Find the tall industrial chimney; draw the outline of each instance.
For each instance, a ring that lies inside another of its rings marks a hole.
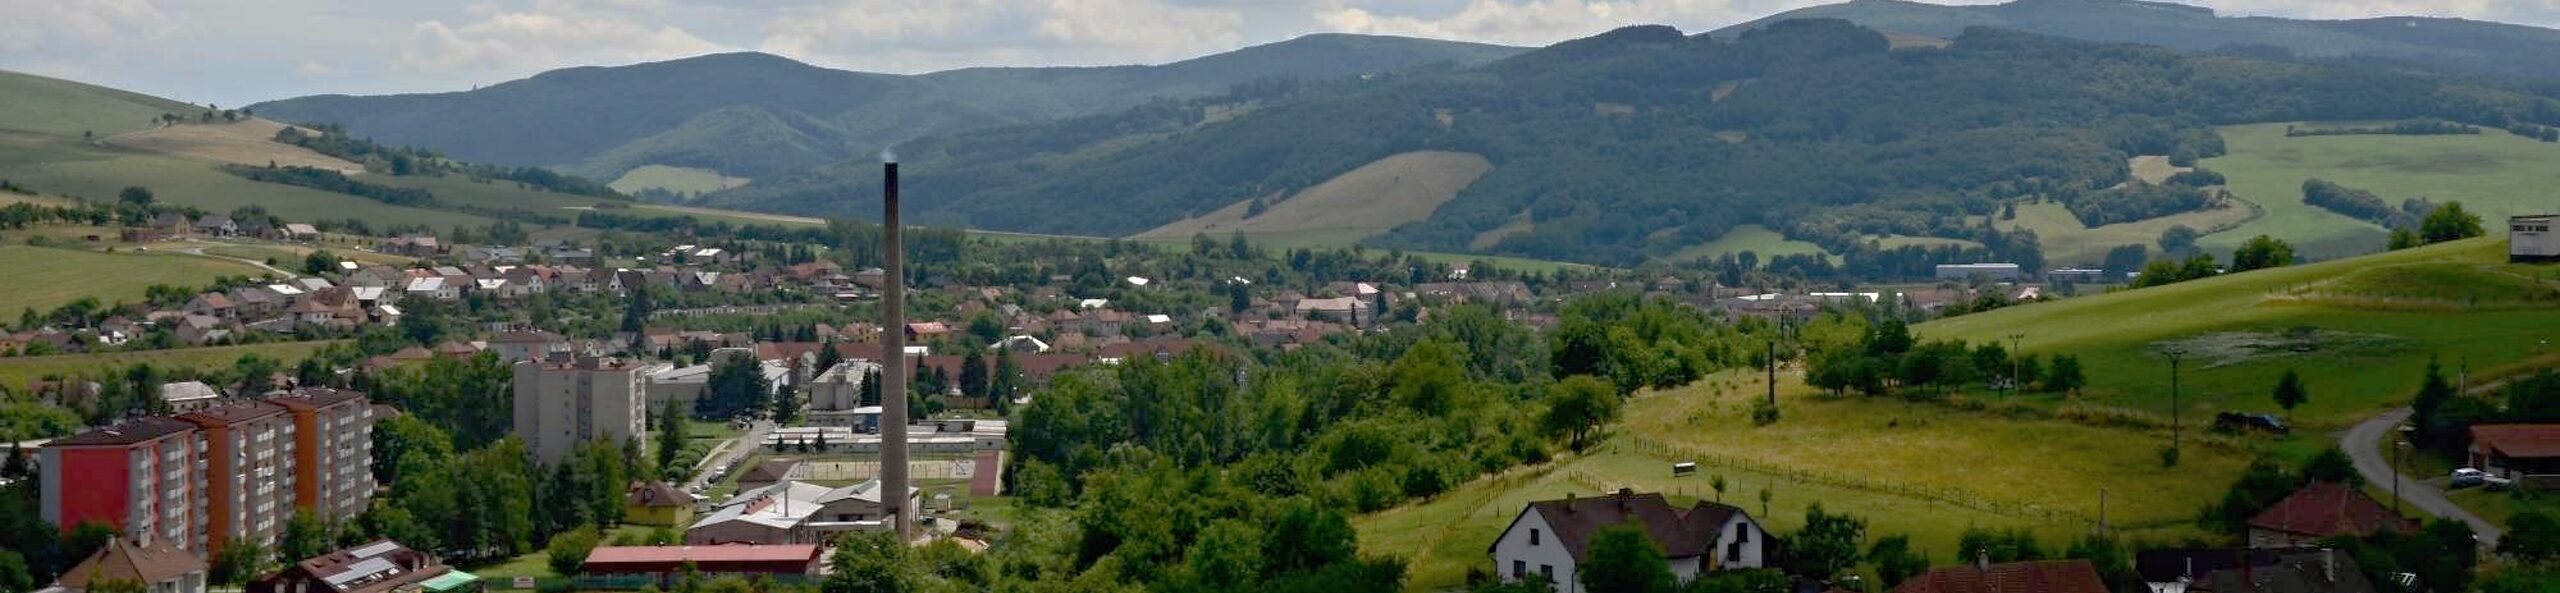
[[[884,168],[883,267],[883,294],[880,302],[883,349],[881,438],[881,497],[885,515],[891,519],[900,543],[912,542],[915,533],[915,511],[908,503],[908,375],[911,371],[905,356],[904,287],[902,224],[900,218],[898,167],[894,154],[884,150],[881,154]]]

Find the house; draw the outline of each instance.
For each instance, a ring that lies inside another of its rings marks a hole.
[[[886,488],[877,479],[836,489],[787,479],[759,489],[742,491],[686,528],[685,543],[689,545],[824,543],[839,533],[888,531],[892,527],[881,500]],[[906,487],[909,508],[919,508],[921,488]]]
[[[2017,263],[1974,263],[1972,264],[1940,264],[1935,266],[1935,279],[1961,281],[1970,279],[1978,275],[1994,281],[2015,281],[2023,278],[2023,272]]]
[[[452,593],[478,590],[479,578],[444,564],[432,555],[406,547],[392,540],[383,539],[296,562],[271,575],[249,582],[245,589],[247,593],[379,593],[424,591],[428,593]]]
[[[310,224],[302,223],[288,223],[280,227],[281,236],[286,240],[297,241],[306,241],[317,239],[320,235],[320,231]]]
[[[454,301],[460,298],[460,287],[446,281],[446,278],[438,276],[426,276],[409,280],[404,289],[403,298],[415,298],[440,301]]]
[[[1582,593],[1577,567],[1588,558],[1589,538],[1606,528],[1627,523],[1637,523],[1666,555],[1673,573],[1684,581],[1718,570],[1765,566],[1764,546],[1768,538],[1767,532],[1740,508],[1702,501],[1685,510],[1673,506],[1659,493],[1638,494],[1624,488],[1613,495],[1590,498],[1567,498],[1529,503],[1487,550],[1495,564],[1495,576],[1506,580],[1547,579],[1562,593]]]
[[[2527,476],[2560,474],[2560,424],[2486,424],[2472,426],[2469,430],[2471,441],[2469,452],[2470,466],[2500,477],[2523,482]]]
[[[910,340],[927,340],[952,333],[952,329],[947,324],[940,322],[920,322],[905,324],[905,335]]]
[[[133,544],[125,537],[111,537],[104,546],[59,576],[55,584],[67,592],[86,592],[93,586],[113,582],[140,583],[146,593],[205,593],[207,584],[208,565],[189,551],[174,545],[142,546]]]
[[[545,360],[554,355],[568,352],[570,344],[565,336],[541,330],[531,330],[503,333],[488,340],[489,347],[496,352],[501,361],[511,364],[517,362]]]
[[[696,497],[666,482],[660,481],[636,485],[626,495],[626,508],[625,521],[632,524],[671,527],[688,525],[693,522]]]
[[[758,490],[786,480],[794,473],[801,464],[800,460],[788,459],[772,459],[760,463],[745,470],[738,480],[739,492]]]
[[[220,214],[209,214],[196,220],[192,225],[192,231],[199,235],[217,237],[227,237],[237,235],[240,231],[239,225],[229,216]]]
[[[192,222],[186,215],[176,212],[161,212],[154,217],[148,226],[163,237],[180,238],[187,237],[193,228]]]
[[[191,315],[199,315],[224,320],[238,318],[238,309],[228,296],[218,292],[200,293],[181,308],[184,312]]]
[[[2560,215],[2511,216],[2509,223],[2510,229],[2510,262],[2551,262],[2560,261],[2560,232],[2554,232],[2554,224],[2560,224]]]
[[[2383,530],[2414,534],[2421,527],[2416,521],[2400,516],[2356,488],[2333,482],[2314,482],[2248,520],[2248,546],[2254,548],[2282,548],[2309,545],[2320,539],[2339,536],[2361,538]]]
[[[1892,589],[1892,593],[2109,593],[2093,564],[2086,560],[2033,561],[1991,564],[1986,557],[1978,555],[1975,564],[1935,568],[1909,579]]]
[[[679,575],[687,571],[686,567],[705,575],[766,575],[791,578],[801,583],[818,574],[823,547],[813,544],[779,545],[663,546],[604,546],[593,548],[583,564],[584,574],[590,577],[621,576],[646,576],[654,579],[656,588],[671,589]]]
[[[1341,322],[1358,322],[1369,318],[1370,302],[1353,296],[1321,299],[1311,298],[1296,301],[1293,313],[1311,319],[1324,319]]]
[[[422,258],[433,257],[442,254],[443,248],[439,240],[433,236],[402,236],[383,241],[376,250],[382,253]]]
[[[2374,593],[2378,588],[2364,576],[2351,554],[2331,549],[2307,549],[2279,554],[2270,562],[2251,562],[2249,566],[2226,568],[2212,572],[2188,588],[2201,591],[2242,593]]]
[[[189,313],[183,316],[178,320],[173,333],[179,341],[193,345],[206,345],[216,343],[231,337],[232,330],[229,324],[222,319],[213,316]]]

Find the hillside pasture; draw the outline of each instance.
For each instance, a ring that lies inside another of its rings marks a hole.
[[[200,114],[204,108],[140,94],[58,79],[0,70],[0,129],[25,131],[78,140],[86,133],[101,137],[158,126],[155,118],[168,113],[189,116]]]
[[[220,213],[251,204],[263,206],[271,213],[294,221],[361,219],[377,225],[416,224],[441,229],[457,225],[486,226],[491,219],[457,212],[397,206],[358,197],[293,186],[255,182],[219,171],[210,163],[143,151],[80,144],[77,140],[32,134],[0,132],[0,176],[38,191],[73,196],[93,201],[114,201],[123,187],[140,186],[152,189],[161,203],[195,207]]]
[[[2108,250],[2127,244],[2143,245],[2154,255],[2159,254],[2158,239],[2163,232],[2175,226],[2186,226],[2202,232],[2242,224],[2259,214],[2249,203],[2236,201],[2225,207],[2095,227],[2087,227],[2065,206],[2055,201],[2040,201],[2035,203],[2017,205],[2015,219],[1994,221],[1995,226],[2007,232],[2022,228],[2035,231],[2047,261],[2059,266],[2093,266],[2102,263]]]
[[[2311,400],[2291,413],[2301,430],[2338,429],[2409,398],[2430,358],[2440,360],[2448,377],[2465,365],[2474,370],[2511,366],[2550,354],[2540,342],[2560,335],[2560,306],[2496,307],[2374,306],[2364,301],[2340,301],[2341,295],[2406,300],[2415,297],[2469,300],[2472,296],[2531,295],[2534,287],[2516,274],[2546,278],[2560,271],[2551,266],[2507,266],[2502,240],[2474,239],[2371,256],[2235,274],[2176,284],[2009,308],[1929,322],[1913,327],[1921,339],[1958,339],[1979,344],[2019,333],[2022,351],[2044,357],[2068,353],[2080,357],[2090,384],[2076,398],[2048,395],[2022,397],[2020,404],[2053,407],[2076,404],[2124,411],[2162,421],[2177,413],[2193,426],[2217,411],[2277,411],[2270,397],[2274,378],[2287,369],[2303,369]],[[2201,349],[2198,340],[2258,342],[2299,335],[2345,337],[2293,343],[2241,360],[2216,362],[2193,358],[2182,364],[2177,405],[2172,407],[2169,349]],[[2481,288],[2418,288],[2402,286],[2415,280]],[[2328,298],[2300,298],[2302,292],[2316,292]]]
[[[102,304],[142,300],[147,287],[157,284],[200,287],[219,277],[235,275],[262,276],[266,271],[236,262],[204,257],[134,253],[109,253],[18,245],[0,245],[0,278],[7,278],[9,289],[0,292],[0,311],[12,315],[29,308],[44,312],[84,297],[94,297]]]
[[[1777,255],[1821,255],[1837,260],[1819,245],[1809,242],[1789,239],[1779,232],[1760,225],[1739,225],[1711,242],[1684,248],[1665,257],[1676,263],[1716,258],[1726,254],[1737,254],[1748,251],[1756,254],[1763,263]]]
[[[725,176],[711,169],[680,167],[653,164],[636,168],[626,172],[608,184],[613,189],[628,193],[654,188],[682,194],[699,194],[729,189],[745,185],[752,180],[746,178]]]
[[[1484,157],[1470,153],[1419,151],[1390,156],[1360,167],[1271,204],[1258,215],[1248,216],[1252,200],[1243,200],[1204,215],[1173,222],[1134,236],[1143,239],[1178,239],[1200,234],[1222,237],[1241,232],[1249,237],[1300,246],[1345,246],[1403,224],[1426,218],[1492,168]]]
[[[252,119],[235,123],[193,124],[167,126],[122,134],[104,139],[103,143],[110,146],[163,154],[200,161],[257,166],[309,167],[355,174],[365,171],[361,164],[319,153],[306,148],[272,141],[276,134],[288,126],[263,119]]]
[[[1794,373],[1780,375],[1780,423],[1756,428],[1748,418],[1750,404],[1762,397],[1766,386],[1755,372],[1727,372],[1687,387],[1645,395],[1630,403],[1604,444],[1584,455],[1480,479],[1426,501],[1357,518],[1363,551],[1404,557],[1414,563],[1408,590],[1440,590],[1461,585],[1468,568],[1485,568],[1484,549],[1529,501],[1600,494],[1622,488],[1663,492],[1679,504],[1718,497],[1710,484],[1715,475],[1728,480],[1722,501],[1743,508],[1779,534],[1802,528],[1804,511],[1813,504],[1865,518],[1870,537],[1904,533],[1936,558],[1949,557],[1966,527],[2030,529],[2053,548],[2095,526],[2101,489],[2107,493],[2107,522],[2128,536],[2166,540],[2194,535],[2194,513],[2219,495],[2219,488],[2196,488],[2192,484],[2217,484],[2239,474],[2250,454],[2242,448],[2194,447],[2182,462],[2178,483],[2161,482],[2155,450],[2167,437],[2153,432],[2095,428],[2053,420],[2028,420],[1889,399],[1830,399],[1811,392]],[[1674,478],[1670,465],[1696,461],[1698,473]],[[1765,513],[1757,496],[1763,487],[1773,492]]]
[[[2560,185],[2560,144],[2544,143],[2492,129],[2479,134],[2424,136],[2372,135],[2285,137],[2286,123],[2221,127],[2229,154],[2203,161],[2203,167],[2225,174],[2235,195],[2265,208],[2268,215],[2230,231],[2207,236],[2200,243],[2214,253],[2227,253],[2252,236],[2266,234],[2292,241],[2303,255],[2323,259],[2382,250],[2388,232],[2381,227],[2302,203],[2300,188],[2305,179],[2314,177],[2373,192],[2395,206],[2404,199],[2422,196],[2437,202],[2460,201],[2495,226],[2507,216],[2556,210],[2550,188]],[[2306,127],[2333,125],[2328,123],[2301,123]]]

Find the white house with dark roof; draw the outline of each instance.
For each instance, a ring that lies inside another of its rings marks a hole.
[[[1571,497],[1529,503],[1488,549],[1497,577],[1509,581],[1545,578],[1561,593],[1584,593],[1577,567],[1588,558],[1590,537],[1609,527],[1630,523],[1640,524],[1656,546],[1663,550],[1674,575],[1684,582],[1709,572],[1766,566],[1765,545],[1768,533],[1741,508],[1703,501],[1684,509],[1671,505],[1662,495],[1622,489],[1615,494],[1586,498]]]

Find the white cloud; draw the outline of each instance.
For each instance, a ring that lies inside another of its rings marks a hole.
[[[852,0],[841,3],[783,9],[766,27],[761,46],[764,51],[848,67],[906,72],[991,64],[1111,64],[1162,61],[1228,49],[1241,42],[1246,20],[1239,8],[1180,5],[1161,0]]]
[[[515,76],[564,65],[615,64],[668,59],[721,51],[727,48],[665,21],[664,4],[648,0],[536,0],[528,7],[517,9],[488,4],[473,5],[467,12],[475,19],[455,26],[436,19],[414,24],[410,39],[395,65],[401,71],[417,73],[477,73]]]
[[[48,56],[71,56],[104,52],[117,54],[139,42],[166,36],[174,29],[170,15],[148,0],[0,0],[0,31],[0,55],[44,54]]]

